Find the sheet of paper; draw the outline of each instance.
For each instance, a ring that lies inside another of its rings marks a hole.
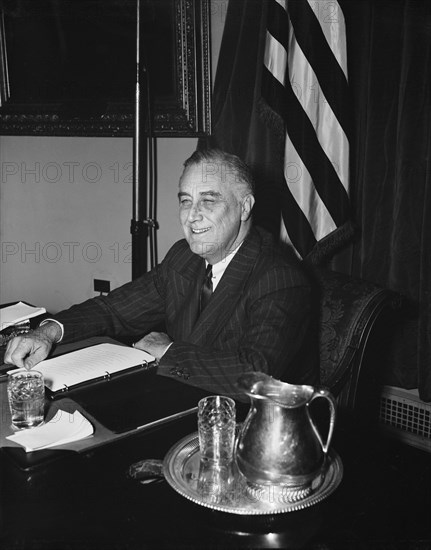
[[[77,410],[72,414],[59,409],[51,421],[41,426],[18,432],[6,438],[24,447],[27,452],[59,446],[68,443],[86,438],[94,434],[94,429],[91,423]]]
[[[37,370],[41,371],[44,376],[46,386],[54,392],[60,390],[65,387],[69,388],[80,383],[116,373],[147,362],[152,362],[156,359],[146,352],[138,349],[120,345],[106,343],[82,349],[57,357],[43,361],[36,366]]]
[[[27,305],[22,302],[18,302],[18,303],[11,306],[8,306],[0,309],[0,331],[8,327],[19,323],[26,320],[42,314],[46,312],[45,308],[41,307],[35,307]]]

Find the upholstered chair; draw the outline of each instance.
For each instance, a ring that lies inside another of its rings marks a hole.
[[[312,268],[320,294],[319,299],[320,308],[319,317],[320,376],[322,385],[328,388],[337,399],[339,408],[350,413],[356,413],[378,393],[382,366],[381,361],[386,352],[385,348],[397,319],[401,319],[400,314],[404,301],[401,295],[372,283],[322,268]]]

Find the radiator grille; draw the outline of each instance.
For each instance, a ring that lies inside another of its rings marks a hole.
[[[392,436],[404,441],[409,444],[431,452],[431,404],[425,403],[420,400],[416,390],[406,390],[390,386],[384,386],[380,399],[379,422],[382,428]]]

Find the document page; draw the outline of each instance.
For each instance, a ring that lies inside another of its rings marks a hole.
[[[27,305],[21,302],[16,303],[16,304],[2,308],[0,308],[0,331],[8,327],[44,313],[46,312],[45,308],[39,307],[35,307]]]
[[[153,362],[155,358],[146,352],[138,349],[109,343],[103,343],[40,362],[35,368],[43,374],[46,386],[53,392],[71,388],[75,385],[106,376],[140,365]]]
[[[94,429],[91,423],[77,410],[72,414],[60,409],[50,421],[41,426],[20,431],[6,438],[23,446],[27,452],[54,447],[83,439],[89,437],[94,434]]]

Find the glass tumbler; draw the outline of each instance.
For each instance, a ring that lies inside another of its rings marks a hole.
[[[45,389],[43,376],[41,372],[34,370],[19,369],[9,373],[7,391],[12,420],[12,426],[16,429],[25,429],[38,426],[44,422]]]
[[[235,436],[236,416],[235,403],[233,399],[226,397],[225,396],[209,396],[200,400],[198,404],[198,431],[201,460],[208,461],[219,464],[231,462],[233,455]]]

